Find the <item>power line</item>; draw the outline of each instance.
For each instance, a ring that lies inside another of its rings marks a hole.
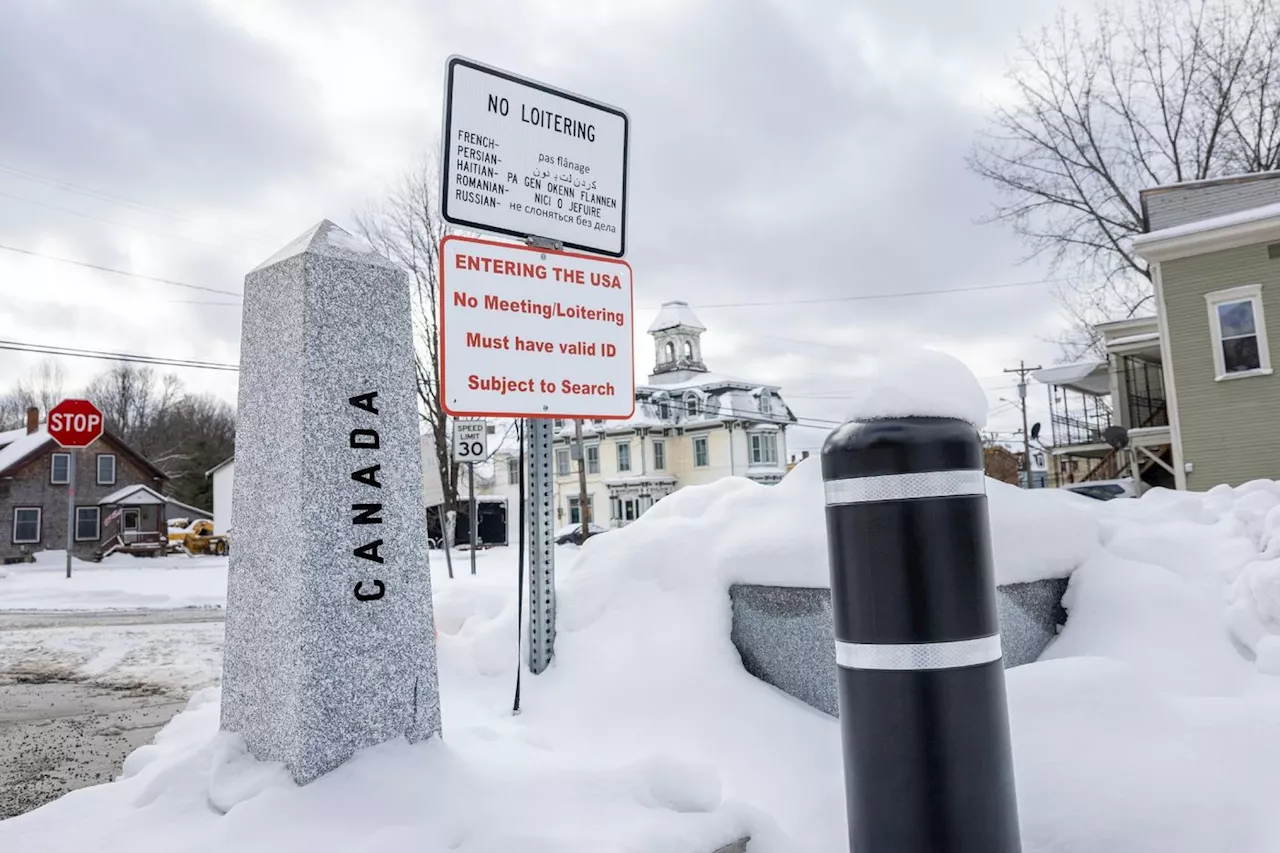
[[[28,204],[87,219],[109,224],[116,227],[155,237],[170,239],[176,239],[212,248],[226,249],[226,247],[206,241],[180,235],[160,233],[119,222],[114,220],[55,205],[0,191],[0,196]]]
[[[141,274],[76,260],[59,257],[21,248],[0,244],[0,249],[54,261],[118,275],[136,278],[167,285],[240,298],[243,294],[236,292],[189,284],[168,279]]]
[[[52,178],[0,163],[0,172],[25,180],[39,183],[47,186],[98,200],[129,207],[146,212],[158,213],[180,222],[199,225],[197,221],[173,210],[67,181]],[[218,229],[225,233],[240,238],[266,242],[269,239],[261,235],[251,235],[223,229]]]
[[[1082,277],[1061,277],[1040,279],[1000,284],[982,285],[954,288],[859,295],[851,296],[803,299],[756,301],[752,302],[691,304],[690,308],[707,309],[836,303],[883,299],[903,298],[1026,287],[1065,281],[1077,280]],[[639,306],[646,310],[656,310],[661,306]]]
[[[4,340],[0,340],[0,350],[5,350],[63,356],[168,366],[227,371],[239,371],[238,365],[137,354],[71,348]]]

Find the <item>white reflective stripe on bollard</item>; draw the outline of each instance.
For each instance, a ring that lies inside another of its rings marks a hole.
[[[959,668],[989,663],[1001,659],[1002,651],[999,633],[987,637],[949,642],[894,644],[871,644],[836,641],[837,664],[844,668],[866,670],[927,670]]]
[[[868,502],[891,501],[942,497],[975,496],[985,495],[985,473],[980,470],[951,470],[919,473],[886,475],[832,480],[825,483],[826,505],[831,506]]]

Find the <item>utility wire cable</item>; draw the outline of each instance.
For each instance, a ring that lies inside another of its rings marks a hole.
[[[190,284],[173,280],[141,274],[76,260],[51,255],[31,250],[0,244],[0,249],[12,252],[109,273],[187,289],[241,298],[242,294],[238,292]]]
[[[233,364],[145,355],[141,354],[115,352],[64,347],[5,340],[0,340],[0,350],[5,350],[63,356],[168,366],[229,371],[238,371],[239,367]]]

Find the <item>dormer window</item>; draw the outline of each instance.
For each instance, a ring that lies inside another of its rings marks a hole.
[[[771,395],[766,392],[762,392],[759,397],[759,411],[763,414],[770,414],[772,410]]]
[[[692,419],[700,416],[700,402],[696,394],[690,393],[684,399],[687,419]]]

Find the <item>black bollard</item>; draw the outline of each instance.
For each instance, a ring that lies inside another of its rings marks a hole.
[[[913,417],[844,424],[826,440],[822,454],[850,847],[856,853],[1017,853],[1021,851],[980,437],[971,424],[948,418]]]

